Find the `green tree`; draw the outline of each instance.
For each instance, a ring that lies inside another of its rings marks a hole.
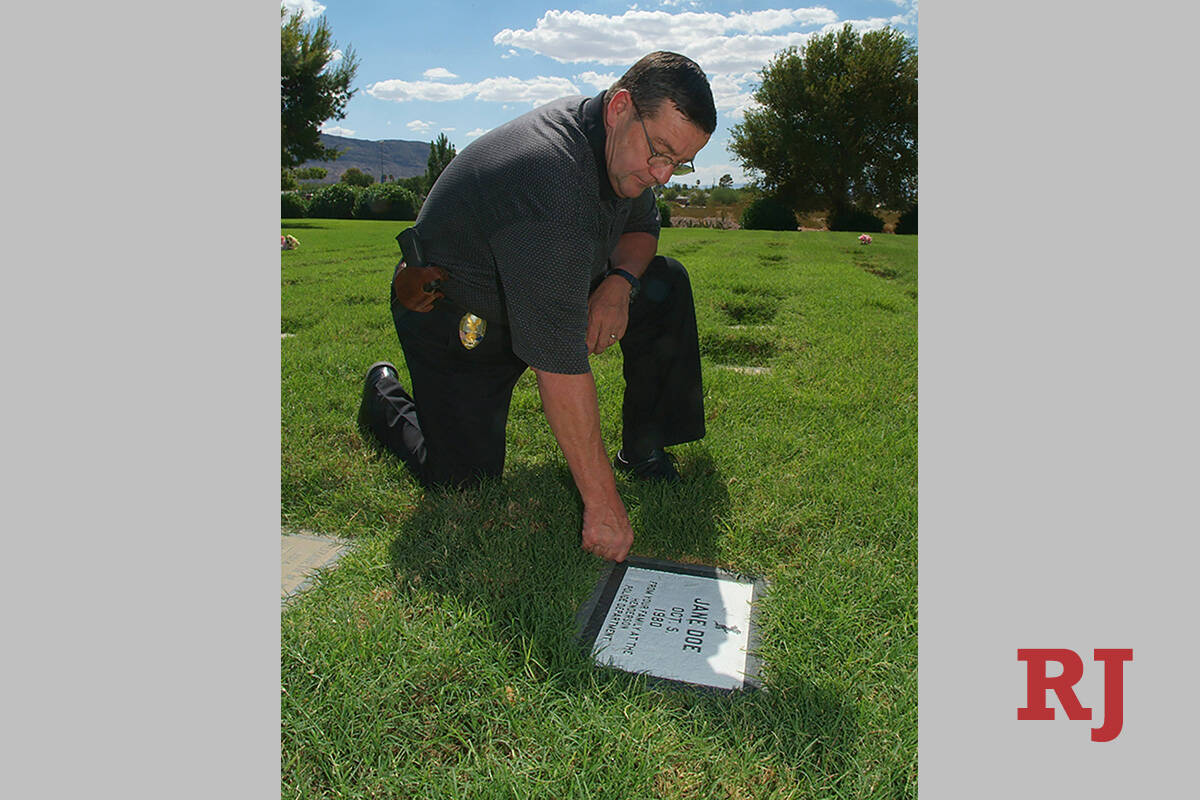
[[[765,66],[755,99],[762,108],[747,113],[743,122],[732,129],[730,148],[746,168],[760,174],[761,189],[800,210],[830,209],[833,213],[877,203],[905,207],[915,200],[917,189],[917,54],[914,46],[901,32],[888,28],[859,35],[849,25],[810,40],[802,52],[793,47],[780,52]]]
[[[350,167],[340,176],[340,182],[352,186],[356,186],[365,187],[373,184],[375,180],[373,176],[360,170],[356,167]]]
[[[405,178],[396,179],[395,183],[407,189],[419,198],[423,199],[428,192],[428,186],[426,183],[426,176],[422,174]]]
[[[282,167],[295,167],[308,160],[329,160],[337,157],[337,151],[323,146],[319,137],[319,126],[329,119],[344,119],[346,106],[355,91],[350,86],[356,74],[358,63],[352,48],[348,48],[342,58],[334,64],[335,47],[327,21],[323,17],[314,26],[304,27],[299,10],[289,18],[281,6],[281,121]]]
[[[738,194],[734,189],[724,186],[719,186],[710,192],[709,199],[712,204],[718,206],[723,206],[732,205],[738,202]]]
[[[444,133],[440,133],[437,139],[432,143],[427,163],[426,185],[431,188],[437,179],[456,154],[456,150]]]
[[[731,174],[725,173],[727,174],[723,174],[719,180],[718,186],[721,188],[732,188],[733,180]]]
[[[323,167],[313,166],[301,168],[294,171],[296,178],[303,180],[320,180],[325,178],[327,174],[327,169]]]

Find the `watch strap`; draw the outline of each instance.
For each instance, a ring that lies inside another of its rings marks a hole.
[[[606,276],[617,275],[621,277],[630,283],[634,294],[640,289],[640,282],[638,278],[631,273],[621,268],[609,268],[606,273]]]

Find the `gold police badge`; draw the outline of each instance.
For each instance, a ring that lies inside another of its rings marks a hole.
[[[462,345],[469,350],[477,346],[483,339],[486,333],[487,324],[485,320],[471,313],[467,313],[460,319],[459,328],[459,334]]]

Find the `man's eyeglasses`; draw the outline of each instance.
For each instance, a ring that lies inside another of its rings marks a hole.
[[[649,166],[656,168],[670,167],[673,175],[685,175],[694,172],[695,168],[691,160],[677,162],[668,156],[656,151],[643,121],[641,112],[630,98],[643,130],[650,153],[648,160]]]

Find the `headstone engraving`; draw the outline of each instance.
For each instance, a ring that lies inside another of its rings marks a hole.
[[[757,635],[753,604],[766,588],[763,581],[705,566],[636,558],[611,567],[580,612],[581,640],[597,664],[666,680],[725,690],[738,690],[758,685]]]

